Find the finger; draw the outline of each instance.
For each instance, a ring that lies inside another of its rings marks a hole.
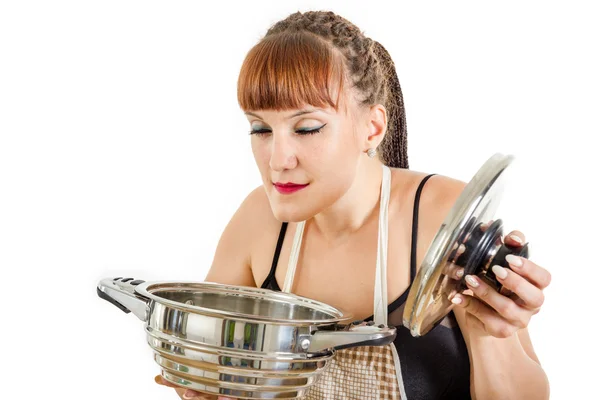
[[[182,388],[180,389],[176,389],[177,392],[183,400],[216,400],[219,398],[215,395],[211,395],[203,393],[197,392],[191,389]]]
[[[444,267],[441,273],[450,278],[455,280],[459,280],[463,277],[464,273],[464,268],[450,262],[447,262]]]
[[[205,399],[215,399],[215,396],[208,395],[189,389],[183,388],[168,381],[160,375],[155,376],[155,382],[161,385],[169,387],[174,388],[180,397],[184,399],[196,399],[200,400]]]
[[[526,279],[534,285],[541,289],[548,287],[551,281],[551,273],[528,259],[510,254],[505,258],[512,270],[513,271]]]
[[[453,303],[478,319],[483,325],[486,332],[494,337],[503,338],[511,337],[517,330],[517,328],[504,319],[496,312],[480,300],[474,297],[462,294],[457,294],[452,300]]]
[[[157,384],[173,388],[179,388],[181,387],[170,382],[165,379],[160,375],[157,375],[154,379]]]
[[[465,252],[466,248],[464,244],[458,245],[458,243],[455,243],[452,248],[452,251],[441,273],[455,280],[461,280],[464,274],[464,268],[459,266],[455,264],[456,260]]]
[[[189,400],[215,400],[218,398],[217,395],[214,395],[198,392],[188,388],[179,388],[181,389],[176,389],[176,390],[182,399]]]
[[[481,231],[481,232],[485,232],[488,228],[493,222],[493,220],[491,220],[486,223],[481,223],[475,227]],[[471,231],[467,233],[463,240],[463,242],[467,242],[471,239],[472,233]]]
[[[485,232],[494,221],[493,219],[491,220],[490,220],[486,223],[482,223],[480,226],[480,230],[484,232]]]
[[[216,397],[214,396],[203,394],[195,391],[191,389],[185,389],[182,396],[181,397],[186,400],[204,400],[215,399]]]
[[[515,230],[506,235],[504,239],[504,243],[508,246],[515,247],[522,247],[525,242],[526,241],[525,236],[522,232]]]
[[[500,294],[489,285],[473,275],[468,275],[465,279],[468,286],[473,292],[475,296],[496,311],[497,314],[511,324],[519,328],[523,328],[527,326],[532,314],[529,310],[518,306],[513,300]]]
[[[521,299],[523,304],[526,308],[535,309],[540,308],[544,301],[544,295],[542,290],[508,268],[506,268],[496,265],[491,268],[498,280],[503,285],[503,289],[508,290],[513,293]]]
[[[452,247],[451,252],[448,258],[451,262],[455,262],[465,251],[467,247],[463,244],[454,243]]]

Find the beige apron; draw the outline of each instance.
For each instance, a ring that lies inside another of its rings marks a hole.
[[[319,379],[317,383],[309,389],[304,399],[311,400],[406,400],[406,396],[403,383],[398,355],[394,344],[383,346],[365,346],[339,350]],[[391,171],[387,166],[383,166],[383,176],[381,190],[378,241],[374,304],[374,319],[375,325],[383,324],[387,326],[387,254],[388,232],[388,211],[391,177]],[[290,292],[292,286],[304,229],[305,222],[301,221],[297,226],[282,292]]]

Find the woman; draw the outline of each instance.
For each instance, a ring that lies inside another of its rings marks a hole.
[[[550,282],[550,274],[529,259],[509,258],[510,268],[493,267],[498,279],[517,296],[505,297],[474,276],[465,277],[470,290],[454,296],[455,309],[443,322],[423,337],[413,338],[401,322],[403,305],[414,277],[428,247],[465,184],[447,177],[408,170],[405,114],[402,95],[394,64],[386,50],[378,43],[364,36],[356,26],[332,12],[298,12],[275,24],[247,56],[241,70],[238,85],[238,100],[250,123],[252,149],[264,184],[249,194],[224,231],[206,281],[287,290],[349,311],[358,318],[386,320],[399,327],[393,346],[340,351],[331,369],[343,370],[345,378],[336,380],[333,372],[309,391],[307,398],[510,399],[545,399],[550,396],[547,378],[535,354],[526,328],[530,319],[543,305],[543,290]],[[363,351],[385,361],[386,365],[369,364],[370,371],[393,378],[384,383],[360,381],[365,377],[345,356],[345,351]],[[505,238],[506,245],[519,246],[526,240],[523,234],[515,230]],[[176,392],[183,398],[211,398],[179,387]],[[159,375],[156,382],[168,385]]]

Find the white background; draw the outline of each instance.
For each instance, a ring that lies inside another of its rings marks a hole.
[[[147,280],[203,280],[222,229],[247,193],[261,183],[249,148],[248,124],[236,102],[236,78],[244,56],[274,22],[297,10],[330,9],[344,16],[388,49],[395,61],[404,92],[409,130],[409,161],[412,169],[446,175],[468,181],[487,158],[497,151],[516,155],[515,174],[498,214],[509,229],[521,229],[532,243],[532,259],[554,274],[545,306],[529,326],[536,349],[551,381],[552,399],[577,399],[597,396],[596,286],[598,263],[598,203],[595,184],[598,180],[599,92],[598,19],[590,1],[526,2],[286,1],[219,2],[181,1],[18,1],[0,2],[0,265],[2,272],[2,383],[0,398],[175,399],[173,390],[157,386],[152,379],[159,371],[146,344],[142,323],[95,296],[98,279],[124,275]]]

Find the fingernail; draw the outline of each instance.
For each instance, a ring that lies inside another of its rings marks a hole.
[[[494,265],[492,268],[492,270],[496,276],[500,279],[505,279],[508,275],[508,273],[505,268],[502,267],[498,265]]]
[[[455,296],[451,301],[452,303],[457,305],[462,303],[462,298],[461,298],[457,296]]]
[[[192,399],[195,397],[196,394],[197,393],[189,389],[187,389],[183,394],[183,396],[182,397],[187,400]]]
[[[455,290],[451,290],[451,291],[447,298],[449,301],[453,301],[451,300],[459,293]]]
[[[523,261],[518,257],[511,254],[510,254],[505,257],[507,262],[516,267],[520,267],[523,265]]]
[[[514,241],[518,242],[519,244],[523,244],[523,241],[519,236],[513,235],[508,236]]]
[[[469,285],[476,288],[479,287],[479,283],[475,277],[471,275],[467,275],[465,279]]]
[[[464,269],[462,268],[461,268],[457,270],[455,274],[458,279],[461,279],[463,277],[464,273]]]

